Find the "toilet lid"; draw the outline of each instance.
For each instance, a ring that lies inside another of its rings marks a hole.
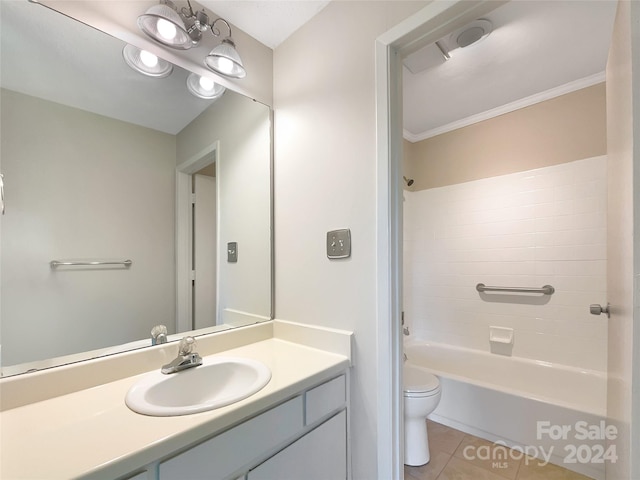
[[[438,378],[434,375],[423,369],[418,367],[405,365],[403,371],[403,387],[404,391],[409,393],[426,392],[432,391],[438,389],[440,385]]]

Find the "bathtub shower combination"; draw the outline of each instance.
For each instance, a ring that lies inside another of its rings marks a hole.
[[[426,342],[411,342],[404,345],[408,364],[421,367],[440,377],[441,401],[429,419],[494,442],[499,441],[520,451],[599,480],[604,479],[604,463],[599,463],[599,457],[603,459],[607,448],[603,439],[582,439],[584,430],[590,427],[604,425],[606,404],[606,375],[602,373],[527,359],[500,356],[482,351]]]
[[[411,334],[405,347],[408,363],[420,366],[440,377],[441,399],[431,419],[492,441],[499,441],[538,457],[549,457],[551,462],[597,479],[603,478],[608,446],[598,433],[584,435],[585,428],[600,429],[606,410],[607,320],[590,315],[589,304],[606,303],[607,257],[607,184],[607,156],[598,156],[531,170],[431,188],[404,192],[404,217],[403,308]]]

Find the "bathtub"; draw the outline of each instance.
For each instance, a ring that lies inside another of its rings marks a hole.
[[[429,370],[441,379],[442,395],[440,404],[428,418],[476,436],[514,448],[516,453],[523,452],[599,480],[605,480],[605,462],[610,461],[615,453],[615,440],[612,447],[607,446],[606,437],[615,437],[614,427],[606,425],[606,374],[599,372],[521,358],[500,356],[486,352],[427,342],[412,341],[404,346],[408,362]]]

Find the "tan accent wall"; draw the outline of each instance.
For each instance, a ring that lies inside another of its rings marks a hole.
[[[216,175],[215,163],[213,163],[201,169],[200,171],[196,172],[196,174],[203,175],[211,177],[215,177]]]
[[[410,190],[422,190],[539,168],[606,154],[606,109],[605,84],[601,83],[491,119],[415,143],[404,142],[404,175],[415,180]]]
[[[381,376],[376,326],[377,298],[388,294],[377,290],[376,280],[380,267],[376,246],[380,218],[385,216],[377,212],[376,121],[375,43],[377,38],[427,4],[421,1],[331,1],[327,6],[274,50],[274,105],[275,111],[274,140],[276,310],[278,319],[288,319],[325,328],[334,328],[359,332],[353,361],[358,367],[350,378],[352,406],[351,431],[353,438],[352,461],[353,479],[390,478],[391,454],[378,457],[379,440],[387,437],[385,420],[391,413],[381,406],[378,391],[386,392],[390,385]],[[353,242],[351,258],[336,261],[327,259],[324,253],[326,232],[338,228],[350,228]]]

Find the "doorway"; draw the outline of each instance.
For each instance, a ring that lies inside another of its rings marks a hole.
[[[216,182],[216,165],[218,160],[219,142],[217,141],[199,153],[176,167],[176,325],[178,333],[217,325],[218,311],[217,301],[219,286],[217,281],[218,273],[218,241],[219,234],[217,210],[218,200],[218,190]]]
[[[380,464],[380,472],[390,472],[389,478],[402,478],[402,449],[401,445],[402,417],[402,338],[400,326],[402,291],[402,173],[401,164],[402,138],[401,112],[402,92],[401,78],[402,58],[416,51],[420,46],[431,43],[500,6],[500,2],[467,2],[443,3],[435,2],[379,38],[377,46],[378,124],[378,187],[380,202],[378,206],[379,218],[387,220],[379,232],[379,260],[383,274],[378,279],[379,288],[390,293],[390,297],[378,302],[379,319],[392,318],[390,325],[378,324],[379,333],[388,336],[380,342],[381,362],[390,362],[389,368],[380,365],[379,374],[381,383],[394,386],[389,396],[381,397],[381,405],[393,413],[391,422],[382,424],[383,429],[379,445],[381,451],[383,443],[394,446],[392,454],[386,456],[390,464]],[[624,462],[628,472],[634,471],[631,460],[628,455]],[[637,430],[637,422],[632,422],[629,437]],[[622,305],[620,309],[629,310],[632,305]],[[624,350],[633,349],[633,344],[629,347],[621,346]],[[389,254],[387,260],[383,258],[385,251]],[[630,389],[623,395],[631,397]],[[623,476],[613,476],[610,478],[626,478]],[[631,243],[631,237],[623,241]]]

